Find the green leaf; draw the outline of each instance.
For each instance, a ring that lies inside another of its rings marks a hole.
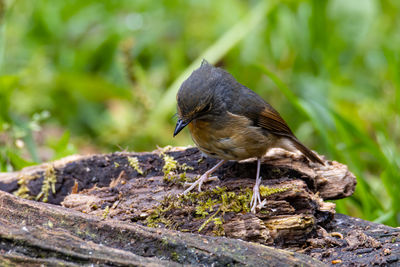
[[[28,166],[31,166],[37,164],[37,163],[29,161],[21,157],[18,153],[10,151],[7,151],[7,155],[9,159],[10,162],[14,168],[14,169],[18,170]]]

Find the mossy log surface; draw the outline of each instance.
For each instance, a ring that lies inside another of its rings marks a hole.
[[[53,260],[68,264],[143,265],[207,264],[269,265],[284,264],[317,266],[323,264],[305,255],[262,246],[269,245],[306,253],[326,263],[341,259],[343,264],[357,262],[350,255],[356,250],[368,246],[375,251],[386,249],[386,254],[382,252],[381,262],[397,262],[379,240],[366,238],[364,243],[353,236],[361,236],[355,232],[342,231],[345,235],[327,233],[340,231],[334,220],[335,205],[324,200],[343,198],[354,193],[356,181],[354,176],[345,165],[327,160],[325,166],[310,163],[300,155],[274,150],[263,159],[261,169],[263,198],[267,203],[255,214],[249,213],[248,204],[255,179],[256,161],[227,162],[214,174],[221,179],[203,185],[203,193],[194,192],[183,197],[184,184],[212,167],[217,161],[213,159],[201,159],[201,153],[195,148],[167,148],[148,153],[129,153],[125,152],[101,155],[71,157],[55,162],[27,168],[19,172],[0,174],[0,189],[28,199],[43,201],[57,205],[61,204],[66,208],[23,199],[2,192],[0,202],[1,243],[0,251],[10,248],[0,259],[6,262],[46,263]],[[258,242],[261,246],[246,241]],[[398,244],[397,238],[391,244]],[[326,254],[327,248],[333,249]]]
[[[96,216],[86,214],[58,206],[21,199],[4,192],[0,192],[0,265],[24,265],[28,266],[53,265],[78,266],[94,264],[104,266],[180,266],[184,264],[226,266],[241,265],[261,266],[266,263],[302,266],[318,266],[322,263],[302,254],[270,248],[262,245],[226,238],[197,235],[164,229],[151,228],[110,219],[104,220]]]

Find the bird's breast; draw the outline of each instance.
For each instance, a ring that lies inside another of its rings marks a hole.
[[[263,132],[260,127],[251,126],[251,121],[247,118],[243,116],[237,115],[228,112],[224,115],[214,117],[216,118],[206,120],[198,119],[193,120],[188,126],[193,140],[200,150],[209,156],[229,160],[240,160],[255,157],[262,157],[270,146],[271,147],[274,141],[274,136]]]

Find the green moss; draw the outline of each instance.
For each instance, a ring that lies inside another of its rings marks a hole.
[[[53,194],[57,193],[56,192],[55,187],[55,183],[57,182],[57,178],[55,172],[54,166],[49,164],[46,170],[45,170],[43,182],[42,186],[41,191],[36,197],[36,200],[40,200],[42,198],[43,203],[48,201],[49,191],[51,189]]]
[[[178,166],[178,163],[173,157],[166,154],[163,154],[164,165],[163,166],[162,170],[164,174],[164,180],[168,181],[172,181],[176,176],[176,174],[175,172]]]
[[[185,163],[181,164],[178,165],[181,170],[185,172],[188,170],[194,170],[194,169],[193,167],[188,165]]]
[[[190,166],[185,163],[183,164],[179,164],[173,157],[162,152],[161,154],[164,161],[164,164],[162,169],[164,174],[164,181],[167,182],[179,183],[182,184],[187,181],[186,171],[189,170],[193,170],[194,168]],[[181,171],[181,173],[178,172]]]
[[[195,208],[197,216],[198,214],[201,218],[205,218],[208,214],[209,216],[209,212],[213,212],[215,205],[216,207],[217,201],[217,200],[209,198],[206,202],[200,201],[199,202],[197,206]]]
[[[261,185],[259,188],[260,194],[262,197],[266,197],[272,195],[272,194],[281,193],[286,191],[290,189],[291,188],[286,187],[282,188],[269,188],[271,187]]]
[[[225,213],[232,212],[237,213],[250,212],[249,204],[251,199],[251,190],[249,189],[236,193],[232,191],[227,191],[226,187],[220,187],[216,186],[213,190],[206,192],[195,193],[191,193],[189,197],[196,204],[195,209],[196,209],[196,213],[199,217],[204,218],[211,212],[216,211],[216,212],[206,219],[197,231],[201,232],[209,223],[214,222],[214,228],[213,233],[216,235],[224,235],[225,232],[223,226]]]
[[[208,225],[208,223],[215,219],[220,219],[217,221],[221,222],[222,225],[222,221],[221,218],[214,218],[220,211],[220,209],[219,209],[211,216],[202,224],[198,230],[198,232],[201,232],[204,228],[204,227]],[[215,220],[214,223],[215,225]]]
[[[167,246],[169,245],[168,239],[165,237],[164,236],[161,240],[162,245],[166,247]]]
[[[169,227],[168,226],[172,224],[172,222],[166,218],[161,210],[157,209],[154,212],[146,218],[146,225],[149,227],[155,228],[159,227],[163,225],[167,228],[169,229]]]
[[[186,195],[177,196],[167,196],[154,211],[147,217],[146,222],[147,226],[154,227],[158,227],[162,225],[170,229],[184,222],[175,222],[171,220],[173,212],[177,210],[181,213],[183,208],[188,208],[188,212],[193,212],[194,219],[204,220],[198,230],[198,232],[202,231],[210,222],[214,224],[213,234],[218,235],[224,235],[225,232],[223,226],[224,221],[223,216],[228,212],[241,213],[250,211],[249,204],[251,197],[251,190],[247,189],[241,192],[237,193],[231,191],[227,191],[226,187],[217,187],[212,190],[199,192],[191,192]]]
[[[36,175],[32,176],[26,175],[21,175],[18,180],[18,182],[19,188],[13,194],[16,196],[27,199],[33,199],[33,197],[30,193],[30,191],[28,185],[29,181],[35,179],[39,177]]]
[[[129,164],[133,169],[137,171],[137,173],[143,175],[143,172],[139,165],[139,162],[137,157],[129,157],[128,158],[127,157]]]
[[[182,204],[182,198],[168,195],[159,203],[161,204],[157,206],[146,219],[146,225],[149,227],[154,227],[152,228],[158,227],[164,225],[166,228],[171,229],[175,226],[176,226],[180,223],[175,223],[171,220],[168,218],[169,214],[169,212],[175,209],[180,209],[183,207]]]
[[[179,261],[179,257],[178,253],[174,251],[175,252],[171,252],[171,259],[174,261],[178,262]]]
[[[237,192],[231,191],[227,191],[227,187],[221,187],[217,186],[211,190],[199,192],[192,191],[185,195],[173,196],[167,196],[161,201],[160,205],[156,207],[146,219],[147,226],[152,227],[157,227],[164,226],[170,229],[176,229],[177,226],[183,224],[183,222],[177,222],[173,212],[192,214],[194,220],[203,220],[197,231],[200,232],[206,228],[211,223],[213,223],[213,233],[216,235],[224,235],[224,215],[229,212],[238,213],[243,213],[250,212],[250,203],[253,193],[251,189],[247,188]],[[171,172],[175,173],[179,167],[179,163],[170,156],[163,155],[165,163],[163,170],[167,181],[171,181]],[[260,194],[264,197],[283,192],[291,188],[270,188],[266,186],[260,186]],[[180,174],[180,177],[184,177],[186,174]],[[174,181],[178,180],[175,176]]]
[[[106,219],[109,213],[110,209],[108,205],[107,205],[105,209],[104,208],[103,216],[102,214],[103,219]]]
[[[213,218],[214,226],[214,228],[213,233],[217,236],[224,236],[225,234],[224,228],[223,225],[224,222],[222,218],[218,217],[217,218]]]

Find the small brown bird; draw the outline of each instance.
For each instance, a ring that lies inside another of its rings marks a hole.
[[[309,160],[323,164],[322,160],[314,153],[303,145],[295,136],[276,110],[253,91],[236,81],[232,75],[222,69],[210,65],[207,61],[203,60],[201,66],[191,74],[189,78],[183,82],[177,94],[177,103],[178,119],[174,133],[175,137],[187,124],[193,140],[200,150],[207,155],[221,160],[218,164],[205,173],[184,192],[184,195],[197,186],[200,192],[202,183],[208,180],[211,174],[224,163],[228,160],[240,160],[257,157],[257,169],[256,180],[250,205],[251,211],[255,212],[256,208],[261,202],[259,191],[259,186],[261,182],[260,171],[260,158],[271,148],[281,148],[291,151],[301,151]]]

